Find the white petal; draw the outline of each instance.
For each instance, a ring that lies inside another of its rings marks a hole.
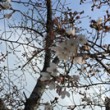
[[[66,96],[69,97],[70,97],[70,93],[66,91]]]
[[[50,67],[53,69],[57,67],[58,66],[54,63],[50,63]]]
[[[45,72],[44,72],[39,73],[43,76],[49,76],[49,73]]]
[[[55,88],[55,82],[50,82],[52,83],[48,83],[50,84],[48,85],[50,90],[56,89]]]
[[[78,82],[80,78],[79,79],[79,75],[73,75],[71,79],[71,81]]]
[[[97,25],[103,24],[102,23],[102,18],[99,18],[97,21]]]
[[[71,53],[72,51],[72,55],[76,55],[78,46],[78,41],[77,43],[76,39],[70,39],[68,42],[68,47],[70,50]]]
[[[81,35],[78,35],[77,39],[79,43],[79,44],[83,45],[87,43],[87,40],[84,35],[80,34]]]
[[[57,47],[52,46],[50,49],[56,51],[57,51]]]
[[[47,72],[51,72],[50,73],[54,71],[49,67],[47,69]]]
[[[75,33],[75,29],[74,29],[67,31],[68,36],[69,35],[73,35],[74,37]]]
[[[57,65],[54,63],[50,63],[50,67],[47,68],[47,72],[54,73],[58,72],[57,71]]]
[[[41,79],[41,81],[45,81],[49,79],[46,77],[41,77],[40,81]]]
[[[41,72],[42,77],[41,78],[42,81],[49,80],[50,80],[51,77],[49,73],[45,72]]]
[[[64,60],[68,60],[69,58],[69,53],[65,53],[63,52],[59,54],[58,57],[59,59]]]
[[[63,92],[61,95],[62,100],[63,99],[65,98],[65,94]]]
[[[11,1],[12,0],[8,0],[6,1],[10,3]]]
[[[75,57],[74,59],[74,63],[83,64],[86,62],[84,60],[83,57]]]

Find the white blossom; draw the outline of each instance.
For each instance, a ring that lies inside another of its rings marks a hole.
[[[70,80],[70,81],[77,82],[78,82],[80,78],[79,79],[79,75],[73,75]]]
[[[12,107],[11,106],[7,106],[7,109],[5,110],[12,110]]]
[[[66,92],[66,88],[62,91],[61,92],[61,98],[64,99],[66,97],[64,96],[70,97],[70,94],[67,90]]]
[[[72,30],[68,30],[67,33],[69,35],[73,35],[74,37],[75,33],[75,29],[70,29]]]
[[[50,47],[52,48],[50,49],[55,51],[57,56],[58,56],[59,59],[63,60],[67,60],[71,58],[72,57],[77,55],[78,46],[81,45],[83,45],[87,43],[87,40],[84,35],[80,34],[80,36],[79,34],[77,38],[71,38],[62,42],[57,46],[55,47]],[[84,62],[84,61],[82,57],[77,57],[79,58],[75,58],[75,62],[81,64],[85,63]]]
[[[70,52],[69,44],[68,40],[67,40],[63,41],[63,42],[59,44],[59,46],[64,53],[66,53]]]
[[[87,102],[85,103],[90,104],[92,102],[90,98],[91,97],[84,97],[83,99],[82,97],[82,101]]]
[[[11,1],[12,0],[8,0],[6,1],[10,3]]]
[[[102,23],[102,18],[99,18],[97,21],[97,25],[103,24]]]
[[[58,71],[57,70],[57,65],[54,63],[50,63],[50,67],[47,68],[47,72],[49,72],[52,76],[56,76]]]
[[[61,54],[58,54],[59,59],[64,60],[68,60],[69,58],[69,54],[64,50],[59,53]]]
[[[87,103],[88,104],[92,103],[91,102],[91,100],[88,96],[86,99],[85,97],[85,100]]]
[[[56,89],[55,88],[55,83],[56,82],[52,81],[48,84],[50,90]]]
[[[67,42],[65,41],[61,43],[56,47],[52,47],[51,49],[55,51],[57,56],[59,57],[59,59],[63,60],[67,60],[69,57],[70,50],[67,45]]]
[[[64,41],[64,42],[60,44],[60,48],[61,48],[63,49],[59,51],[59,56],[58,54],[59,58],[66,60],[70,58],[68,57],[75,56],[76,55],[77,49],[78,46],[76,41],[74,40],[76,39],[70,39],[66,41]]]
[[[41,72],[42,77],[41,78],[40,80],[43,81],[49,80],[51,77],[49,73],[47,72]]]
[[[86,67],[83,65],[81,65],[81,72],[86,72]]]
[[[73,105],[69,105],[68,108],[68,109],[73,110],[75,110],[73,109],[77,106]]]
[[[77,38],[77,39],[79,43],[79,44],[83,45],[87,43],[87,40],[84,35],[80,34],[79,34]]]
[[[50,48],[55,51],[57,56],[59,57],[59,59],[63,60],[67,60],[72,56],[74,55],[75,56],[77,52],[78,44],[75,39],[71,38],[72,39],[66,40],[64,41],[57,46],[55,47]]]
[[[85,63],[85,59],[84,61],[83,57],[74,57],[73,63],[74,61],[74,63],[83,64]]]
[[[72,38],[68,40],[68,46],[70,53],[67,53],[71,56],[75,56],[77,54],[78,42],[76,41],[77,40]]]

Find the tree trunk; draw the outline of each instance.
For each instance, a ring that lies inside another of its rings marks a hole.
[[[110,110],[110,98],[106,97],[105,100],[105,110]]]
[[[49,48],[51,45],[53,40],[51,39],[53,38],[52,33],[53,28],[52,19],[52,13],[51,4],[51,0],[46,0],[47,12],[47,21],[46,25],[47,29],[47,35],[45,40],[46,40],[45,54],[44,65],[43,70],[41,71],[45,72],[47,68],[47,66],[48,68],[50,63],[51,53]],[[46,84],[45,86],[44,82],[40,81],[41,76],[40,78],[39,76],[39,80],[38,78],[37,83],[30,96],[26,101],[24,110],[34,110],[38,108],[40,103],[40,100],[45,90]]]

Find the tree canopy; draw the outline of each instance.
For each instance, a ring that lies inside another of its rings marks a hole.
[[[78,1],[70,0],[0,0],[0,25],[1,23],[0,32],[0,110],[68,110],[110,110],[110,36],[110,14],[109,7],[110,9],[110,4],[109,0],[76,0]]]

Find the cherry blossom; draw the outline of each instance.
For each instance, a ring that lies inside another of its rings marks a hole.
[[[52,47],[51,49],[55,51],[57,56],[59,57],[59,59],[63,60],[67,60],[69,58],[69,54],[67,53],[70,53],[70,50],[67,45],[67,44],[66,40],[65,42],[63,42],[56,47]]]
[[[79,44],[83,45],[87,43],[87,40],[83,34],[79,34],[77,38],[77,39],[79,43]]]
[[[83,64],[85,63],[85,59],[84,61],[83,57],[74,57],[74,62],[73,60],[74,63]]]
[[[49,73],[47,72],[41,72],[42,77],[41,78],[40,80],[43,81],[49,80],[51,77]]]
[[[73,35],[74,37],[75,33],[75,29],[70,29],[72,30],[68,30],[67,33],[69,35]]]
[[[103,24],[102,23],[102,18],[99,18],[97,21],[97,25]]]
[[[78,82],[80,78],[79,79],[79,75],[75,75],[71,76],[70,82],[71,81]]]
[[[6,1],[10,3],[11,1],[12,0],[8,0]]]
[[[47,72],[41,72],[42,77],[41,75],[41,81],[43,81],[50,80],[52,76],[57,76],[57,71],[58,73],[57,69],[57,65],[54,63],[50,63],[50,67],[47,68]]]
[[[79,45],[83,45],[82,46],[86,44],[87,44],[87,40],[84,35],[80,34],[78,35],[76,36],[78,37],[74,38],[67,39],[59,44],[55,47],[50,47],[52,48],[50,49],[55,51],[57,56],[58,56],[59,59],[64,60],[68,60],[72,58],[74,57],[72,56],[77,56],[77,51],[79,47]],[[82,57],[78,57],[74,59],[75,62],[81,64],[85,63],[84,62],[83,58]]]
[[[90,98],[91,97],[84,97],[83,99],[82,97],[82,101],[87,102],[85,103],[90,104],[92,102]]]
[[[55,88],[55,83],[56,82],[52,81],[48,84],[50,90],[56,89]]]
[[[68,109],[73,110],[74,110],[76,106],[74,105],[70,105],[69,104]]]
[[[68,60],[69,58],[70,57],[74,55],[76,55],[77,51],[78,44],[75,39],[71,38],[72,39],[66,40],[61,43],[56,47],[52,47],[51,49],[55,51],[57,56],[60,58],[58,59],[64,60]]]
[[[52,76],[56,76],[58,71],[57,70],[57,65],[54,63],[50,63],[50,67],[47,68],[47,72],[49,72]]]
[[[70,97],[70,93],[67,91],[66,92],[66,87],[62,92],[61,90],[61,94],[60,94],[62,99],[66,98],[65,97],[65,96]]]
[[[70,51],[70,53],[67,53],[71,55],[69,56],[75,56],[77,54],[78,42],[77,43],[76,39],[70,38],[68,41],[68,48]]]

